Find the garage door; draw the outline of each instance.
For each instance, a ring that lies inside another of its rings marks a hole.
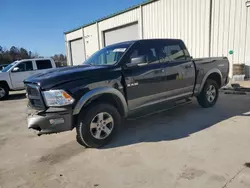
[[[123,26],[125,27],[120,27],[116,29],[110,30],[104,32],[104,36],[105,46],[116,43],[126,41],[139,39],[139,35],[138,24],[132,24],[134,25]]]
[[[82,64],[85,60],[85,56],[84,52],[85,53],[83,41],[82,39],[78,39],[70,42],[71,50],[72,64],[74,65],[78,65]]]

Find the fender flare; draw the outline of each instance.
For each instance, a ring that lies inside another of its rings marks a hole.
[[[11,89],[9,84],[8,81],[4,80],[0,80],[0,84],[1,83],[7,84],[5,85],[10,89]]]
[[[203,87],[204,86],[207,79],[210,75],[214,73],[218,73],[219,74],[221,79],[221,83],[223,83],[223,78],[222,74],[220,70],[216,68],[212,68],[214,69],[209,70],[204,77],[200,86],[199,93],[202,91]]]
[[[128,106],[125,98],[121,92],[114,88],[104,87],[100,88],[97,88],[90,91],[83,95],[77,103],[74,109],[73,110],[73,115],[75,115],[79,114],[83,106],[92,98],[102,94],[110,94],[114,95],[119,98],[121,103],[123,107],[125,117],[127,116],[128,112]]]

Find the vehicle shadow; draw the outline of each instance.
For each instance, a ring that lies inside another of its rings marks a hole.
[[[10,93],[8,99],[6,99],[6,101],[11,100],[15,100],[22,99],[26,98],[26,93],[24,92],[21,93],[21,92],[17,93]]]
[[[201,108],[195,100],[190,104],[167,111],[154,115],[149,116],[141,119],[135,120],[129,120],[125,121],[123,130],[119,134],[113,142],[101,149],[106,149],[118,147],[131,145],[144,142],[154,142],[167,141],[185,138],[190,136],[191,134],[207,129],[212,126],[220,122],[228,119],[235,116],[250,116],[245,114],[245,113],[250,111],[250,105],[244,105],[245,102],[232,101],[235,96],[222,95],[219,100],[217,105],[212,108],[206,108],[208,109]]]

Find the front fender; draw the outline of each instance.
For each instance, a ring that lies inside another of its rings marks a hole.
[[[114,88],[104,87],[100,87],[102,88],[98,88],[94,89],[83,95],[77,103],[73,111],[73,115],[75,115],[79,114],[82,108],[90,99],[102,94],[112,94],[118,97],[119,98],[124,109],[123,109],[125,113],[125,117],[127,116],[128,112],[128,108],[127,103],[125,98],[121,92]]]
[[[10,76],[8,72],[1,72],[0,75],[0,82],[2,82],[6,84],[7,84],[10,89],[13,89],[12,84],[10,78]]]

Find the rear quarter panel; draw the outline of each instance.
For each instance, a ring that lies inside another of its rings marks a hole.
[[[228,78],[229,66],[229,62],[227,58],[225,57],[213,57],[209,58],[204,58],[194,59],[194,61],[196,68],[196,74],[197,76],[196,81],[196,85],[194,91],[195,94],[197,95],[202,90],[203,86],[209,75],[210,75],[213,73],[218,73],[221,77],[221,81],[222,85],[221,86],[225,85]]]

